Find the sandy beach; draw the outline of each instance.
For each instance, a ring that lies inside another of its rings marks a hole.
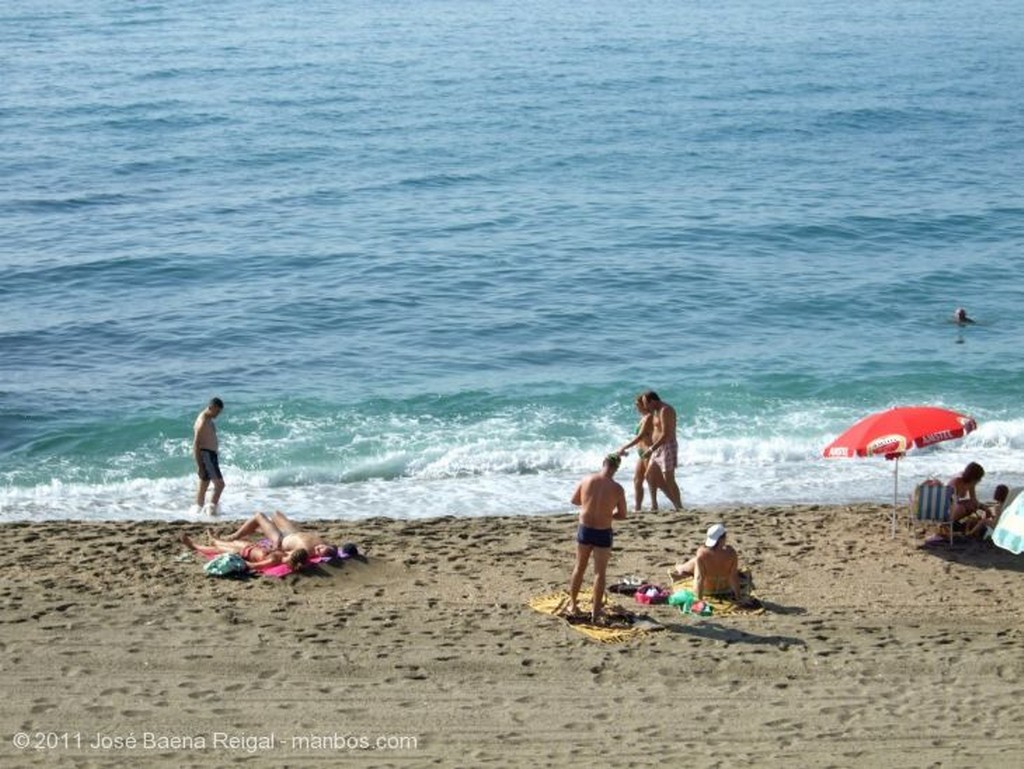
[[[620,524],[609,577],[634,574],[667,583],[666,568],[694,550],[706,525],[724,519],[767,611],[757,615],[692,617],[669,606],[642,607],[622,595],[614,599],[663,623],[667,629],[621,644],[597,644],[562,621],[530,610],[529,598],[565,588],[572,563],[574,515],[409,521],[318,522],[313,526],[338,542],[355,542],[367,558],[283,578],[213,579],[176,540],[183,531],[202,538],[203,525],[186,522],[4,524],[8,554],[2,585],[0,764],[13,767],[216,766],[569,766],[593,759],[610,766],[662,767],[682,760],[697,766],[1019,767],[1024,717],[1024,560],[985,544],[961,541],[951,547],[922,547],[925,533],[902,526],[891,540],[888,507],[856,506],[753,507],[640,514]]]

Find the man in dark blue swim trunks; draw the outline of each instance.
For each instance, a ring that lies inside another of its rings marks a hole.
[[[196,500],[193,510],[194,514],[202,511],[209,515],[216,515],[219,511],[218,505],[225,483],[219,466],[218,455],[219,446],[216,428],[214,421],[224,408],[223,400],[215,396],[197,417],[194,424],[193,455],[196,463],[199,479]],[[214,489],[211,501],[204,506],[206,494],[212,481]]]
[[[627,508],[624,488],[612,479],[622,459],[618,454],[610,454],[604,458],[601,471],[586,477],[579,483],[572,497],[572,504],[580,506],[579,523],[576,536],[577,546],[576,561],[570,584],[570,602],[567,609],[570,614],[578,614],[577,598],[591,555],[594,557],[594,576],[592,622],[600,621],[603,606],[607,567],[610,559],[613,535],[611,521],[627,519]]]

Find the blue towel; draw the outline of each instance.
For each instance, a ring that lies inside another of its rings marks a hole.
[[[1015,554],[1020,554],[1024,549],[1024,494],[1019,494],[1000,515],[999,521],[992,535],[992,541],[998,546]]]

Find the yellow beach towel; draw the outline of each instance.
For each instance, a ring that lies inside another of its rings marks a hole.
[[[556,593],[534,597],[527,603],[531,608],[541,613],[562,618],[574,629],[592,639],[602,643],[621,643],[642,637],[650,632],[665,629],[662,625],[646,617],[638,616],[612,603],[605,602],[604,613],[608,621],[608,625],[594,625],[587,620],[565,617],[563,613],[569,602],[568,592],[561,591]],[[588,619],[592,608],[592,593],[588,591],[581,591],[578,597],[578,605]]]
[[[731,596],[717,595],[706,596],[705,600],[713,606],[713,616],[719,616],[736,615],[740,614],[753,615],[764,614],[765,610],[760,601],[751,594],[747,593],[748,603],[738,603]],[[672,592],[692,588],[693,582],[689,579],[673,583]]]

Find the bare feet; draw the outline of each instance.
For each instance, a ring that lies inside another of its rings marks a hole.
[[[678,564],[673,568],[668,570],[669,576],[675,580],[693,576],[692,572],[684,571],[684,564]]]
[[[184,533],[179,538],[182,543],[191,549],[195,550],[196,547],[193,541],[188,534]]]

